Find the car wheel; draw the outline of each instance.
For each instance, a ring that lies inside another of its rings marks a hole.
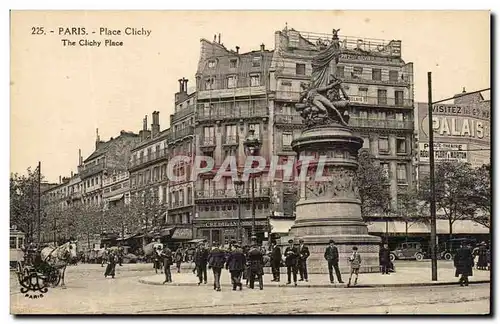
[[[448,252],[444,254],[444,259],[449,261],[453,258],[452,257],[451,253]]]
[[[390,256],[390,261],[392,262],[396,260],[396,256],[395,255],[391,253]]]
[[[417,261],[422,261],[424,258],[422,253],[416,253],[416,254],[415,256]]]

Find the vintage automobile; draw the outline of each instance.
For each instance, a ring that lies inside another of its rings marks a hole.
[[[404,242],[399,245],[396,249],[390,252],[390,259],[392,262],[396,260],[412,260],[423,261],[425,254],[422,248],[421,243],[417,242]]]
[[[463,238],[458,238],[456,239],[451,239],[439,245],[439,250],[438,255],[441,259],[448,260],[448,261],[452,260],[457,250],[459,249],[461,244],[469,244],[475,247],[476,243],[477,242],[473,239]]]

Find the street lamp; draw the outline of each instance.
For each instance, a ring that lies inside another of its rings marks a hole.
[[[250,129],[248,135],[243,144],[245,149],[246,156],[257,156],[260,150],[261,144],[259,138],[255,134],[255,129]],[[252,243],[256,242],[255,223],[255,178],[253,174],[250,174],[251,178],[251,193],[252,215],[252,233],[251,237]]]
[[[238,243],[242,243],[241,219],[241,198],[243,190],[244,184],[245,183],[241,180],[237,180],[233,182],[237,196],[238,200],[238,224],[237,233]]]

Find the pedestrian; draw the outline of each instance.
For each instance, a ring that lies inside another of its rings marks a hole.
[[[349,280],[347,286],[348,287],[350,287],[351,283],[352,275],[355,274],[354,286],[355,285],[357,284],[358,277],[361,261],[361,257],[356,246],[355,245],[352,249],[352,254],[349,258],[351,269]]]
[[[153,264],[156,274],[160,269],[160,273],[163,273],[162,266],[162,248],[161,246],[157,246],[153,253]]]
[[[379,253],[379,257],[382,275],[387,274],[389,275],[390,263],[390,251],[387,243],[384,243],[382,248],[380,249]]]
[[[114,251],[110,251],[107,255],[106,262],[107,264],[104,275],[105,277],[110,276],[114,279],[115,275],[115,270],[118,259],[117,256]]]
[[[249,288],[254,290],[254,285],[256,276],[259,282],[259,289],[263,291],[263,268],[264,264],[263,255],[261,250],[258,246],[257,243],[253,243],[253,244],[248,254],[250,273],[250,279]]]
[[[194,256],[198,279],[199,279],[198,285],[202,284],[202,280],[206,285],[207,283],[207,265],[209,252],[207,248],[205,247],[203,243],[200,243],[196,251]]]
[[[285,264],[287,268],[287,284],[291,284],[291,275],[293,274],[294,285],[297,286],[297,270],[299,253],[297,248],[295,247],[293,243],[293,239],[288,240],[289,246],[285,249],[284,253],[285,259]]]
[[[304,240],[300,238],[299,243],[299,252],[298,265],[300,277],[299,281],[304,281],[308,282],[307,262],[307,258],[311,255],[310,254],[308,247],[304,244]]]
[[[273,280],[270,280],[276,282],[280,282],[280,268],[282,263],[282,259],[281,250],[277,245],[276,242],[273,242],[272,245],[270,262],[273,276]]]
[[[243,248],[243,252],[246,258],[245,269],[244,267],[243,275],[243,279],[246,280],[246,285],[248,288],[249,284],[250,270],[249,264],[248,253],[250,249],[251,248],[247,245],[246,244]]]
[[[477,252],[478,256],[477,265],[477,269],[482,270],[486,270],[488,262],[487,261],[487,246],[485,242],[483,240],[480,245]]]
[[[235,291],[238,286],[240,291],[242,289],[242,285],[241,280],[243,272],[245,268],[246,260],[245,254],[238,243],[234,243],[232,246],[233,250],[230,252],[226,262],[226,269],[230,271],[232,286]]]
[[[460,286],[468,286],[469,282],[468,277],[473,275],[472,269],[474,265],[474,262],[471,249],[463,243],[462,243],[456,253],[454,257],[454,265],[456,269],[455,274],[456,277],[461,276],[459,280]]]
[[[119,266],[122,266],[123,262],[124,254],[124,248],[120,245],[118,248],[118,262]]]
[[[183,257],[183,251],[182,246],[179,246],[176,251],[174,255],[174,257],[176,264],[177,269],[177,273],[180,273],[181,265]]]
[[[214,244],[209,254],[208,259],[209,269],[212,269],[214,277],[214,290],[221,291],[220,280],[222,270],[226,261],[225,256],[225,252],[223,248]]]
[[[101,267],[103,267],[105,263],[107,263],[108,258],[109,256],[109,252],[107,247],[105,244],[101,259]]]
[[[330,283],[333,284],[334,282],[333,270],[335,270],[336,276],[339,282],[339,283],[343,283],[338,263],[339,261],[339,255],[337,247],[336,248],[335,243],[333,240],[329,240],[329,245],[326,249],[324,254],[324,258],[326,259],[328,263],[329,275]]]
[[[165,276],[165,281],[162,283],[164,284],[168,282],[172,282],[171,267],[173,263],[173,257],[172,252],[166,245],[161,254],[161,255],[163,259],[163,265]]]

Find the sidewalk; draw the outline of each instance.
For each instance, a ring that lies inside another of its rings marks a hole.
[[[396,272],[389,275],[383,275],[380,273],[368,273],[359,275],[357,287],[390,287],[413,286],[454,285],[458,285],[458,278],[454,277],[455,272],[454,269],[438,269],[438,281],[434,282],[431,279],[431,268],[399,268]],[[338,288],[346,287],[349,277],[348,273],[341,276],[345,284],[339,284],[335,276],[335,284],[330,284],[328,274],[310,274],[308,282],[300,281],[297,284],[297,288],[323,288],[327,287]],[[168,283],[164,286],[197,286],[198,280],[195,274],[188,270],[182,270],[178,273],[172,268],[172,277],[173,283]],[[280,282],[271,282],[273,276],[266,273],[264,276],[264,287],[285,287],[296,288],[293,283],[290,285],[286,285],[287,275],[281,273]],[[490,282],[490,271],[473,270],[474,276],[469,278],[470,284],[479,283],[486,283]],[[139,282],[144,284],[157,285],[162,285],[165,278],[164,274],[158,274],[140,278]],[[230,283],[230,275],[227,270],[223,270],[221,278],[221,287],[233,287]],[[213,282],[213,275],[211,270],[207,270],[208,280],[207,286],[212,286]],[[245,284],[244,280],[241,281]]]

